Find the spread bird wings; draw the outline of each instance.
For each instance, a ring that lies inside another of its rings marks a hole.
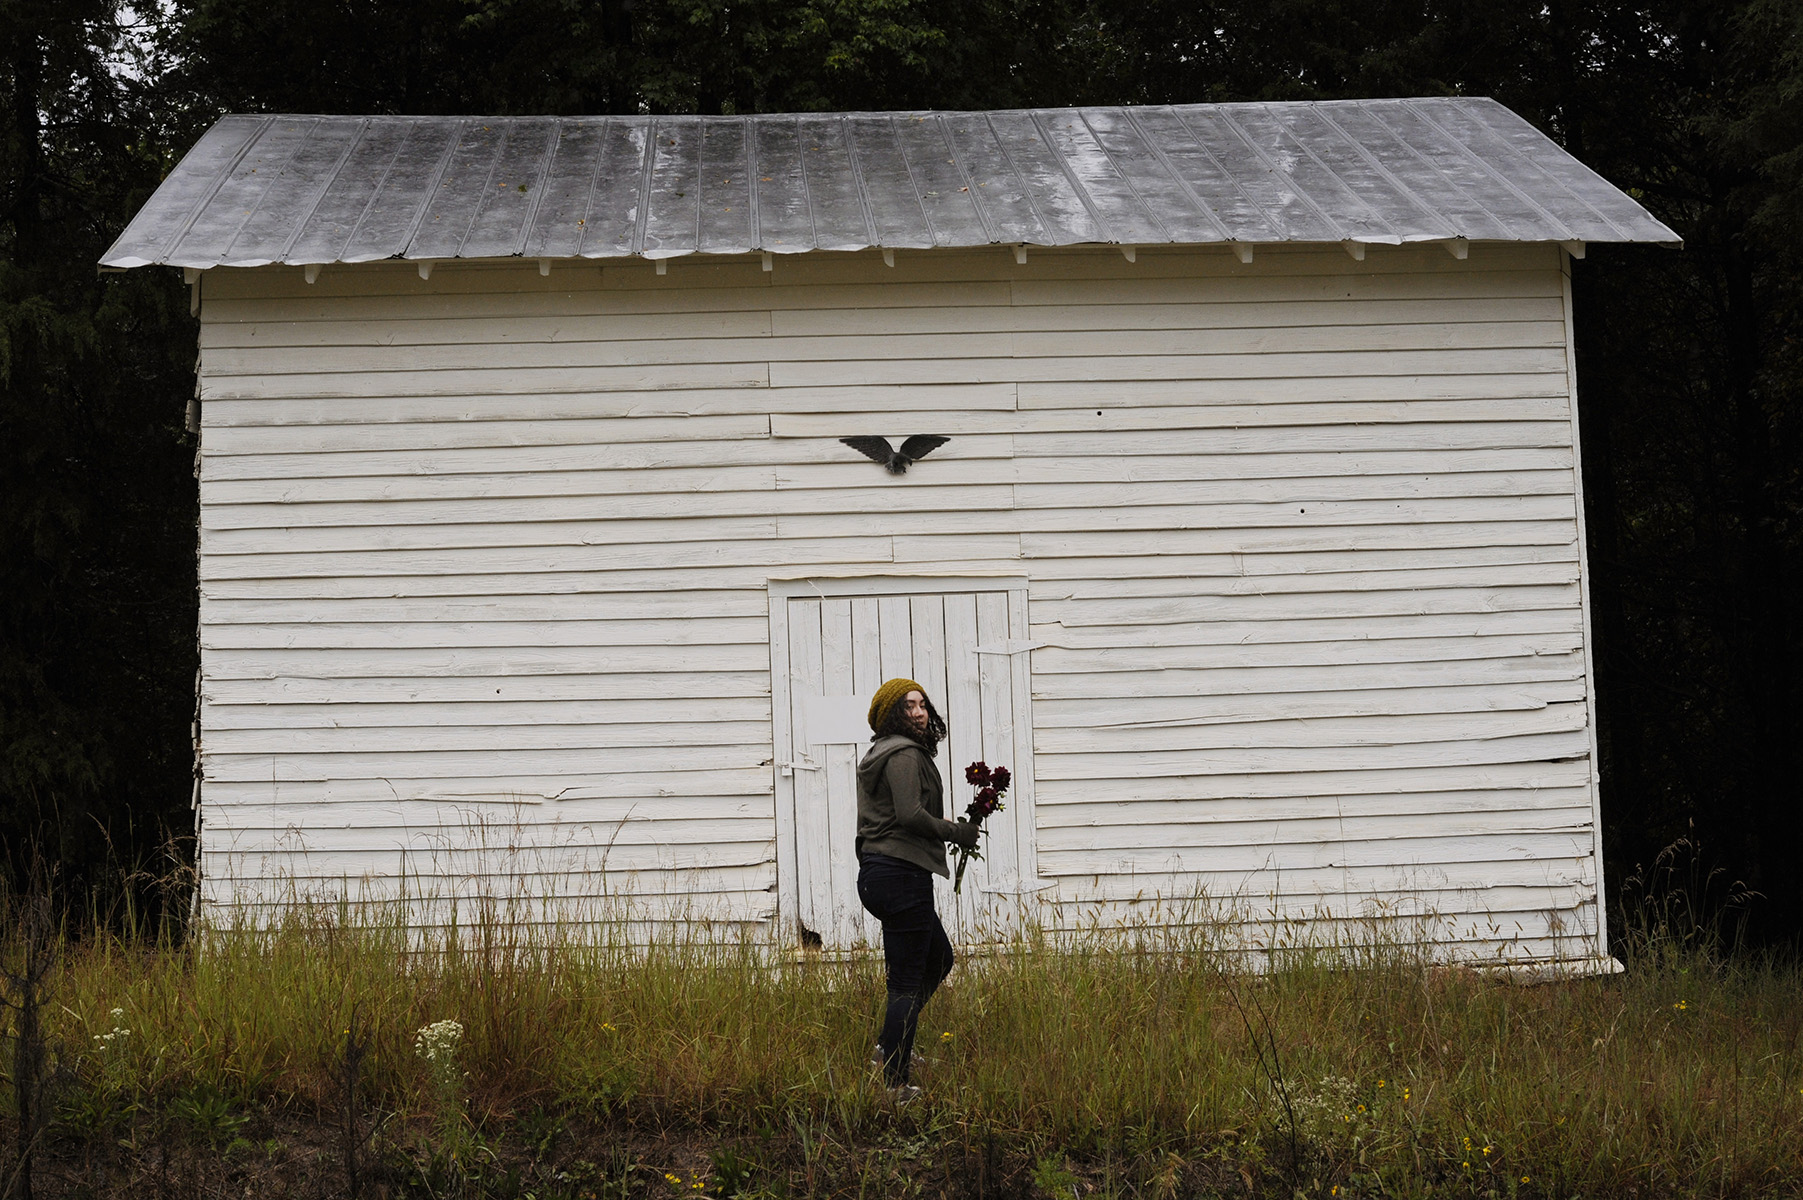
[[[919,460],[950,440],[948,437],[933,435],[915,435],[905,439],[899,451],[902,455],[911,460]]]
[[[838,439],[843,443],[865,455],[874,461],[886,465],[894,451],[888,439],[878,436],[855,436]]]

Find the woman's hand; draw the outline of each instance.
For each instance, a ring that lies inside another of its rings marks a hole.
[[[965,849],[975,849],[978,843],[978,827],[967,820],[959,820],[953,826],[947,838],[948,841]]]

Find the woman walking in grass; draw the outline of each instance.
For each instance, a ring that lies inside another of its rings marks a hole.
[[[948,729],[921,686],[910,679],[890,679],[879,688],[868,711],[873,743],[858,768],[858,814],[856,848],[860,864],[857,894],[864,908],[881,921],[887,974],[887,1006],[874,1057],[881,1062],[885,1082],[900,1103],[912,1099],[920,1090],[910,1083],[912,1050],[921,1009],[951,971],[954,960],[951,944],[934,909],[932,873],[949,878],[945,842],[974,848],[978,829],[967,821],[945,821],[941,780],[932,760]]]

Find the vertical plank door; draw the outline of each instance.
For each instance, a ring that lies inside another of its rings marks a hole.
[[[954,943],[968,945],[1007,936],[1035,876],[1031,806],[1031,733],[1026,656],[1009,648],[1026,638],[1024,594],[1000,590],[791,596],[773,605],[773,646],[779,671],[786,667],[787,724],[776,722],[780,804],[785,791],[793,803],[793,853],[780,856],[794,865],[797,932],[803,943],[834,951],[881,943],[881,926],[863,910],[856,893],[856,766],[868,749],[870,735],[865,719],[871,696],[887,678],[910,677],[923,685],[948,723],[948,737],[936,755],[949,819],[956,819],[973,796],[963,770],[974,759],[1012,768],[1018,781],[1009,797],[1011,808],[985,825],[984,860],[973,864],[958,895],[949,880],[935,879],[935,905]]]

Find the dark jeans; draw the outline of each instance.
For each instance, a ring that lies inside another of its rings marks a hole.
[[[881,921],[887,973],[887,1007],[878,1043],[883,1052],[885,1079],[892,1086],[908,1083],[912,1050],[921,1009],[949,974],[954,961],[953,949],[933,906],[932,872],[888,856],[867,853],[861,856],[857,893],[864,909]]]

